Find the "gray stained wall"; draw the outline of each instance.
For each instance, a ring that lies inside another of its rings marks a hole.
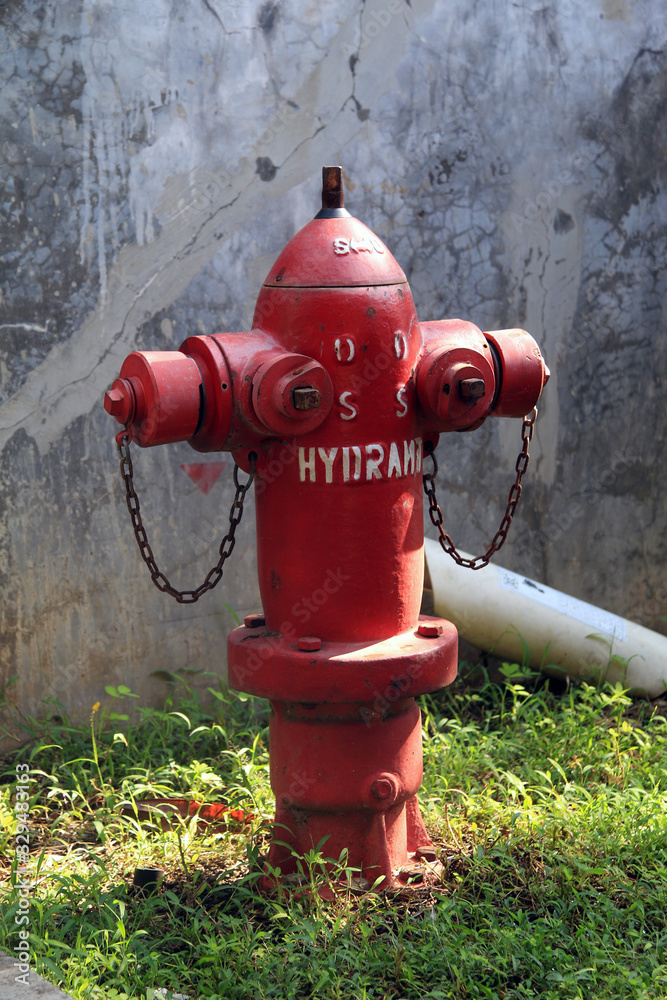
[[[553,374],[541,409],[524,498],[501,563],[663,632],[667,613],[664,384],[667,353],[662,303],[667,229],[666,18],[663,0],[551,0],[542,4],[455,0],[325,0],[321,3],[146,0],[120,5],[94,0],[42,3],[24,1],[0,7],[1,216],[0,331],[0,684],[25,714],[42,713],[44,699],[59,699],[76,718],[85,718],[108,684],[126,683],[147,701],[161,702],[167,687],[152,671],[180,671],[204,688],[225,670],[225,637],[234,617],[258,609],[252,503],[222,585],[194,607],[181,607],[156,591],[138,555],[123,499],[113,439],[115,424],[102,410],[102,396],[129,350],[174,348],[189,334],[248,329],[259,286],[280,248],[318,210],[320,167],[340,161],[346,170],[348,207],[387,243],[409,277],[421,319],[461,316],[489,329],[524,325],[542,345]],[[135,453],[138,488],[156,555],[178,586],[196,586],[213,563],[232,495],[230,456],[199,456],[184,444]],[[518,422],[491,419],[476,433],[441,438],[439,484],[449,530],[467,551],[482,550],[501,518],[520,442]],[[225,469],[207,494],[182,469],[183,464],[222,459]]]

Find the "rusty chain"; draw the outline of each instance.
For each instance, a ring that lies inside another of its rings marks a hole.
[[[427,451],[425,457],[430,457],[433,463],[433,472],[423,474],[423,483],[424,491],[429,501],[429,515],[432,523],[438,529],[440,546],[461,566],[475,571],[488,565],[493,555],[501,548],[505,541],[522,492],[522,480],[529,463],[528,447],[533,435],[534,427],[537,416],[537,407],[534,407],[531,413],[523,418],[521,434],[522,438],[522,449],[516,461],[516,479],[509,492],[507,506],[502,521],[487,550],[483,555],[472,558],[465,558],[457,550],[451,538],[443,528],[443,515],[436,496],[435,484],[438,468],[433,449]]]
[[[133,468],[130,452],[130,438],[128,432],[122,432],[116,438],[120,462],[121,474],[125,482],[127,506],[131,517],[135,536],[142,557],[149,569],[153,583],[161,591],[167,593],[181,604],[193,604],[205,593],[213,589],[219,582],[223,574],[223,565],[234,549],[236,528],[241,521],[245,496],[254,479],[256,456],[254,452],[250,453],[251,472],[248,481],[242,485],[238,482],[238,465],[235,464],[233,476],[236,492],[230,511],[229,518],[230,528],[220,543],[218,563],[208,573],[203,583],[193,590],[178,591],[173,587],[157,565],[142,522],[139,500],[133,484]]]

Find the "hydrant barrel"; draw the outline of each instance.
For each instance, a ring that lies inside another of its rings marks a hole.
[[[279,631],[286,623],[325,639],[383,639],[417,622],[423,579],[422,465],[423,449],[422,420],[411,378],[422,342],[409,285],[398,283],[367,287],[263,288],[257,307],[278,317],[290,336],[290,346],[320,359],[331,379],[333,404],[328,420],[313,431],[290,440],[267,441],[257,464],[258,569],[263,605],[268,627]],[[337,239],[353,239],[344,220],[330,220],[329,249]]]

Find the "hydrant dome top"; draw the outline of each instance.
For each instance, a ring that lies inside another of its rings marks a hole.
[[[403,283],[407,281],[405,274],[383,242],[364,224],[350,215],[343,207],[342,172],[340,167],[324,167],[323,173],[322,211],[296,234],[285,247],[269,272],[264,284],[271,287],[331,287],[376,286]]]

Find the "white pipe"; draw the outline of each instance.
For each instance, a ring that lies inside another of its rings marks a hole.
[[[526,662],[549,673],[568,674],[582,680],[620,682],[633,693],[656,697],[667,689],[667,637],[608,612],[493,564],[476,571],[460,567],[441,548],[437,541],[425,539],[425,556],[434,596],[435,613],[455,623],[461,637],[474,646],[515,662]]]

